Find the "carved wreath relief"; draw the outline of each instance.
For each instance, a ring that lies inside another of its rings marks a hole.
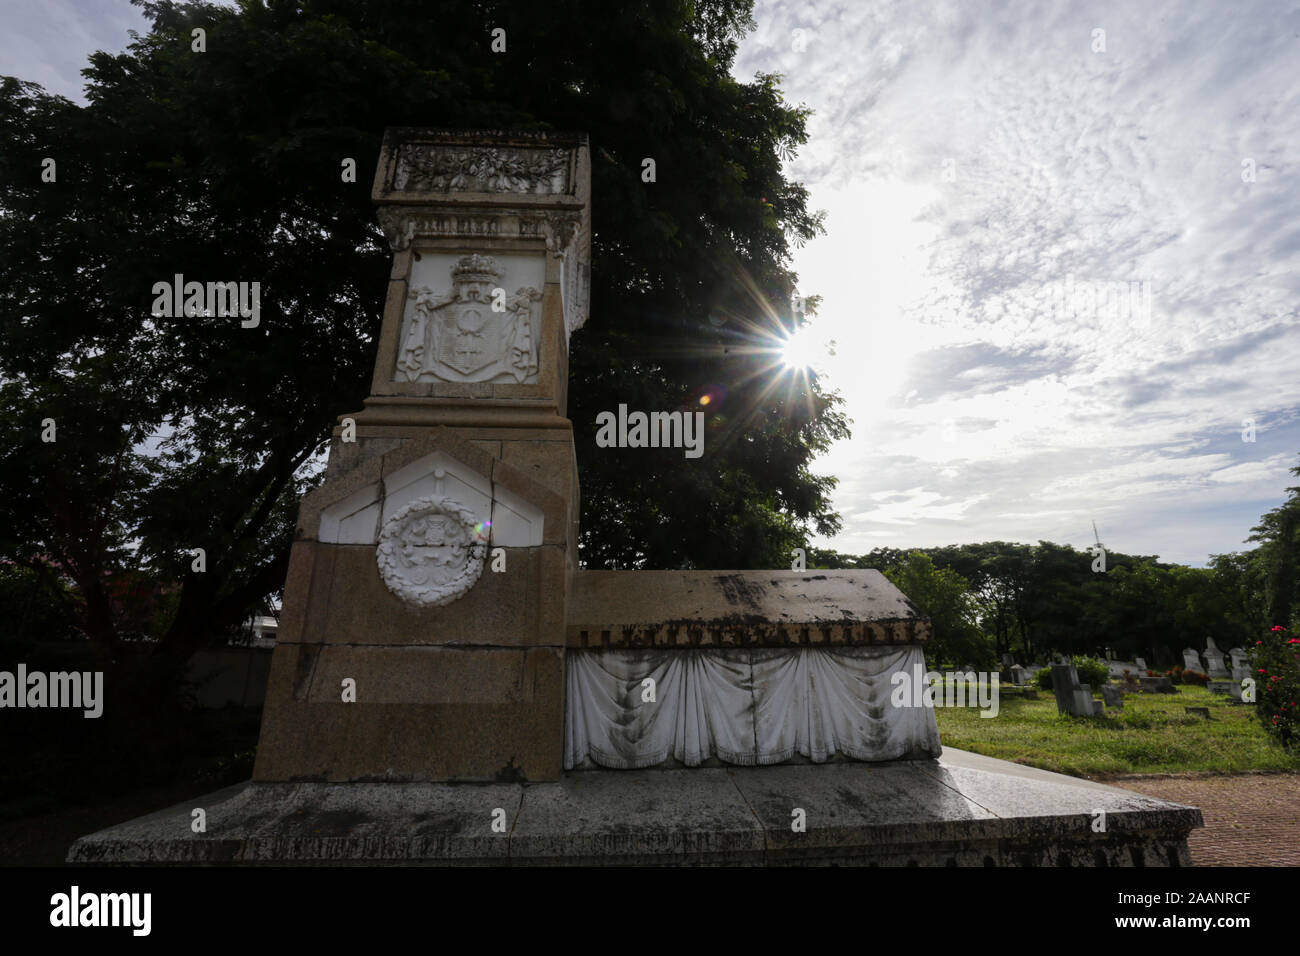
[[[391,517],[381,532],[377,549],[377,561],[380,575],[387,587],[402,600],[418,607],[442,606],[453,602],[469,590],[481,576],[487,545],[477,530],[475,514],[453,499],[438,495],[415,499]]]
[[[561,148],[498,147],[459,147],[410,145],[402,147],[399,153],[394,179],[395,188],[401,191],[472,192],[499,192],[537,194],[562,194],[568,190],[570,150]]]
[[[447,292],[437,292],[425,286],[411,290],[409,297],[415,301],[398,353],[394,379],[400,381],[486,382],[499,381],[521,384],[537,382],[541,291],[524,286],[507,296],[500,287],[502,274],[492,257],[476,255],[462,257],[451,270],[452,288]]]

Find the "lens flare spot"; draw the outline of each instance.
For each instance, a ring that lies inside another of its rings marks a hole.
[[[698,407],[707,408],[714,408],[720,405],[726,397],[727,391],[723,386],[712,384],[707,384],[695,390],[693,400]]]

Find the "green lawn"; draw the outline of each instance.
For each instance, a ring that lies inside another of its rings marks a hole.
[[[1178,685],[1178,694],[1125,694],[1124,711],[1101,717],[1084,718],[1059,716],[1052,691],[1039,691],[1039,700],[1023,699],[1018,690],[1004,689],[997,717],[981,718],[977,708],[935,708],[941,744],[1074,776],[1101,777],[1121,774],[1205,771],[1222,772],[1300,769],[1300,755],[1288,755],[1267,737],[1251,705],[1229,704],[1230,698],[1197,686]],[[1211,720],[1184,714],[1184,706],[1204,706],[1210,709]]]

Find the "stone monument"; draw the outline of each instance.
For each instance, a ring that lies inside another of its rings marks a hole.
[[[1203,656],[1208,668],[1207,674],[1213,679],[1226,681],[1231,675],[1224,664],[1224,654],[1218,649],[1213,637],[1206,637],[1207,646]]]
[[[1249,658],[1249,654],[1243,649],[1239,647],[1228,650],[1231,663],[1231,680],[1238,682],[1251,676]]]
[[[1053,686],[1059,714],[1067,714],[1071,716],[1093,716],[1102,714],[1104,709],[1102,703],[1093,697],[1090,685],[1080,683],[1075,667],[1071,664],[1063,662],[1053,664],[1051,668]]]
[[[69,851],[77,863],[581,863],[1186,864],[1186,832],[1201,823],[1199,810],[940,747],[923,650],[930,622],[877,571],[592,571],[577,564],[579,486],[567,400],[569,347],[587,317],[591,235],[588,144],[583,134],[395,129],[386,134],[372,194],[394,256],[369,398],[336,427],[323,484],[301,502],[252,782],[82,838]],[[194,805],[205,808],[206,831],[189,827]],[[1104,834],[1091,827],[1099,808],[1108,815]]]
[[[449,133],[396,129],[385,140],[372,193],[393,260],[370,397],[336,427],[324,483],[302,501],[253,779],[554,780],[561,772],[567,610],[576,563],[578,485],[571,424],[566,417],[568,339],[586,320],[590,255],[589,155],[584,137],[564,134]],[[344,701],[340,687],[351,679],[354,696]]]

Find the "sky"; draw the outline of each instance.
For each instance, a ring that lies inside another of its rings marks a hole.
[[[810,335],[836,344],[820,365],[824,383],[844,397],[854,434],[816,462],[817,470],[840,477],[834,501],[845,521],[841,535],[819,544],[847,552],[989,540],[1052,541],[1085,547],[1093,542],[1093,520],[1107,548],[1201,566],[1211,554],[1239,550],[1261,514],[1281,504],[1300,458],[1300,277],[1295,268],[1300,241],[1300,6],[1285,3],[759,2],[734,74],[780,73],[788,102],[810,106],[809,141],[786,169],[811,190],[810,208],[827,210],[826,233],[795,253],[800,295],[824,297]]]
[[[1300,458],[1300,187],[1300,4],[1278,2],[1079,3],[758,0],[755,31],[741,44],[734,74],[780,73],[788,102],[810,106],[809,139],[787,171],[811,190],[810,208],[826,210],[826,233],[794,254],[801,295],[823,297],[808,334],[824,384],[842,395],[854,434],[815,461],[814,471],[839,477],[833,501],[845,521],[840,535],[812,543],[846,552],[995,540],[1091,545],[1094,521],[1107,548],[1199,566],[1215,553],[1239,550],[1261,514],[1281,504]],[[120,50],[147,21],[125,0],[0,0],[0,70],[81,100],[81,68],[94,49]]]

